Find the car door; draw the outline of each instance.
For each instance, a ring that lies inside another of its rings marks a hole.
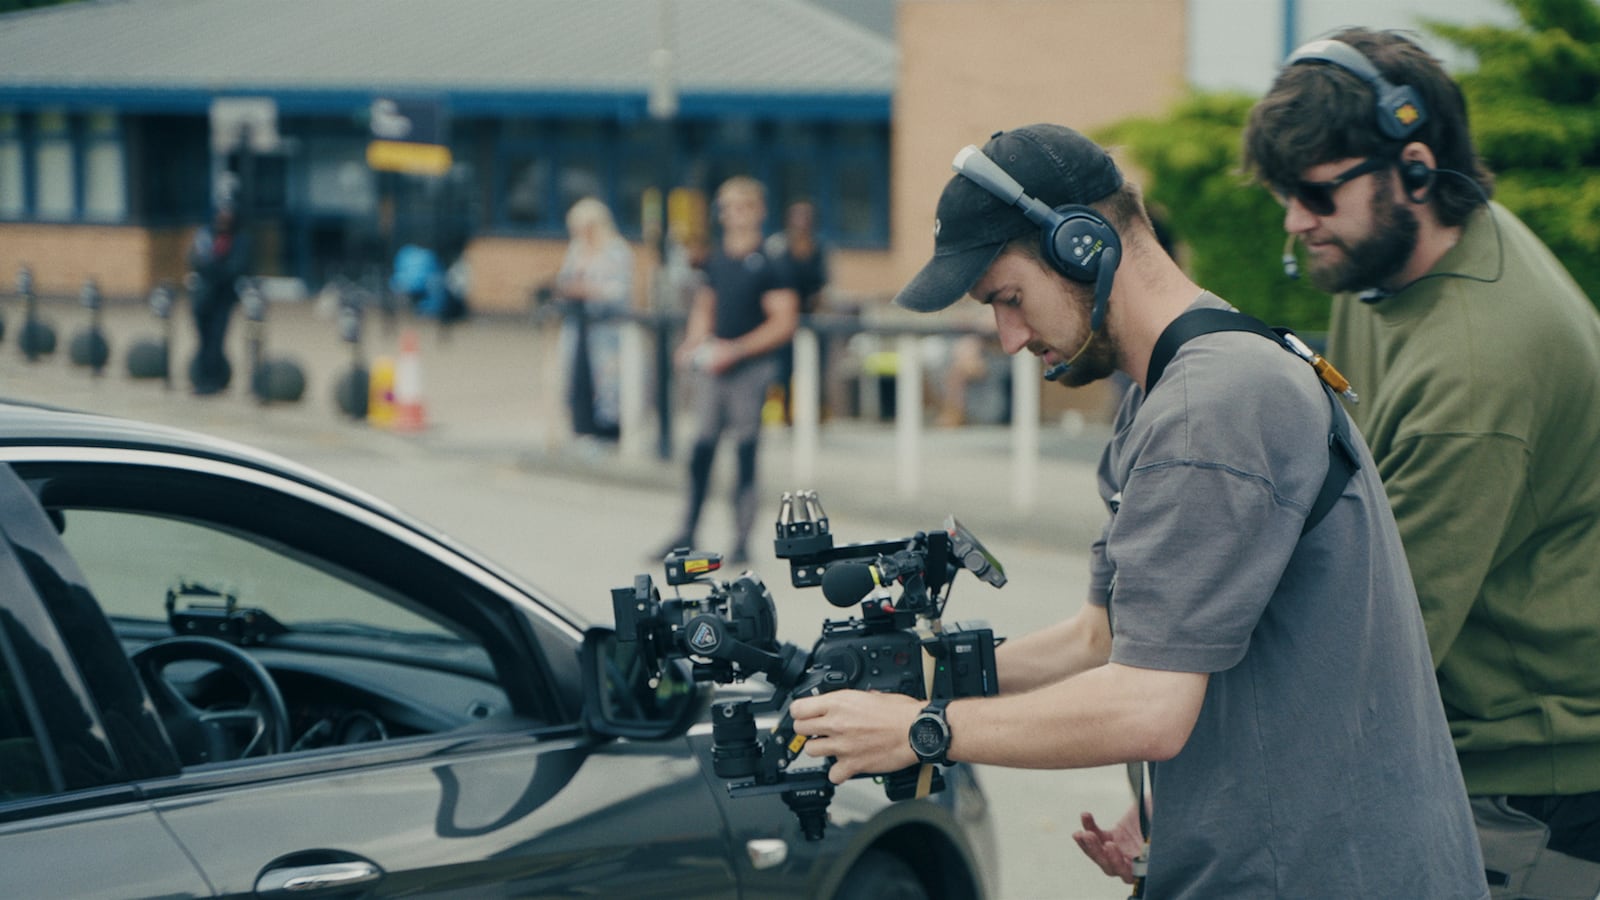
[[[63,590],[46,597],[35,587],[54,536],[48,520],[10,469],[0,464],[0,677],[0,867],[6,896],[47,898],[202,897],[211,893],[204,878],[131,781],[139,774],[107,738],[117,727],[107,723],[139,718],[138,708],[105,708],[93,700],[89,677],[73,664],[56,623],[77,618],[68,582],[53,583]]]
[[[225,773],[187,773],[170,783],[146,785],[161,816],[222,896],[248,896],[321,880],[332,891],[363,885],[363,897],[482,896],[727,897],[737,895],[730,862],[722,850],[722,827],[694,764],[681,753],[681,740],[668,747],[613,744],[598,752],[571,734],[511,734],[416,744],[393,753],[367,749],[312,763],[257,764]],[[314,896],[302,887],[294,896]]]
[[[140,796],[219,896],[455,896],[729,897],[738,893],[724,822],[686,741],[597,743],[586,738],[573,715],[581,700],[552,696],[557,686],[537,682],[553,667],[533,664],[547,654],[576,654],[576,641],[554,647],[535,640],[525,623],[534,601],[394,516],[257,468],[229,466],[225,461],[110,451],[76,453],[72,464],[17,463],[18,471],[64,528],[65,539],[52,546],[53,565],[83,584],[113,593],[161,565],[160,556],[206,546],[226,555],[235,582],[275,585],[291,565],[309,567],[322,578],[347,579],[349,592],[399,602],[480,641],[500,681],[482,720],[381,740],[198,765],[133,781],[125,787]],[[292,673],[287,658],[318,666],[314,657],[269,646],[249,649],[281,679]],[[109,512],[128,527],[87,544],[81,524]],[[373,684],[372,691],[441,711],[454,701],[404,696],[401,684]],[[141,544],[175,522],[188,530],[182,540]],[[249,571],[267,557],[274,561],[272,575]],[[208,560],[191,556],[179,568],[190,571]]]

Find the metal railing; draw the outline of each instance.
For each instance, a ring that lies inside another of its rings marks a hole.
[[[930,336],[954,337],[988,333],[974,327],[948,324],[868,321],[852,315],[820,314],[803,316],[794,338],[790,406],[791,473],[795,483],[808,484],[815,481],[822,438],[822,341],[866,334],[890,342],[895,355],[893,421],[897,495],[903,498],[915,498],[924,487],[924,366],[919,341]],[[685,314],[629,311],[593,316],[590,321],[622,320],[618,452],[626,458],[643,459],[653,451],[660,459],[672,458],[674,399],[672,354],[684,326]],[[1012,507],[1019,512],[1032,509],[1038,495],[1040,447],[1040,365],[1031,353],[1011,356],[1009,439]],[[570,305],[552,304],[535,312],[535,323],[548,327],[580,312]],[[563,371],[553,387],[559,393],[566,377]]]

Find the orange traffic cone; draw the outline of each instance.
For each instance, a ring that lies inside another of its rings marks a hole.
[[[427,424],[423,401],[423,379],[418,335],[414,329],[407,328],[400,335],[399,350],[394,373],[394,413],[393,428],[404,431],[418,431],[426,428]]]

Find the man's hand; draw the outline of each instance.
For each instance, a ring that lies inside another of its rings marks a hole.
[[[678,347],[674,355],[675,365],[681,370],[698,370],[713,375],[721,375],[741,360],[736,347],[729,341],[713,337],[708,337],[699,341],[686,341]]]
[[[1073,838],[1082,851],[1108,875],[1119,878],[1130,884],[1134,882],[1133,861],[1143,849],[1143,840],[1139,827],[1137,805],[1133,805],[1110,831],[1102,830],[1091,813],[1081,813],[1083,830],[1074,833]]]
[[[899,694],[845,690],[793,700],[789,708],[796,734],[809,736],[804,751],[809,756],[835,758],[828,777],[835,784],[841,784],[856,774],[893,772],[915,765],[918,761],[909,744],[909,727],[924,706],[923,701]]]

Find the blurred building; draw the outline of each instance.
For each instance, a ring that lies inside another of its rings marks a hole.
[[[956,149],[1003,127],[1050,119],[1089,129],[1128,115],[1160,113],[1197,76],[1203,85],[1264,88],[1286,45],[1324,30],[1351,0],[634,0],[88,0],[0,16],[0,279],[26,263],[41,291],[73,295],[89,275],[111,296],[141,296],[156,280],[180,276],[186,240],[222,194],[241,205],[255,234],[256,270],[315,290],[331,277],[384,273],[399,246],[416,242],[470,263],[473,307],[519,311],[560,262],[565,210],[590,193],[610,203],[627,235],[640,242],[656,234],[667,210],[704,207],[666,202],[668,191],[709,191],[730,174],[750,173],[768,185],[773,213],[801,195],[817,202],[822,232],[838,247],[834,286],[846,295],[882,299],[912,275],[929,249],[933,206]],[[1406,26],[1422,13],[1459,19],[1459,0],[1387,0],[1366,24]]]
[[[92,0],[0,17],[0,260],[32,265],[40,289],[74,292],[92,267],[107,292],[135,294],[178,266],[186,237],[222,193],[235,197],[256,232],[257,270],[317,283],[384,265],[404,243],[424,243],[448,258],[465,251],[472,265],[474,302],[483,307],[514,307],[559,264],[565,210],[581,196],[595,194],[613,207],[625,232],[639,237],[664,188],[710,189],[732,173],[751,173],[769,185],[775,209],[800,195],[816,198],[824,228],[841,247],[880,253],[889,241],[888,152],[895,51],[890,39],[816,5],[796,0],[584,0]]]

